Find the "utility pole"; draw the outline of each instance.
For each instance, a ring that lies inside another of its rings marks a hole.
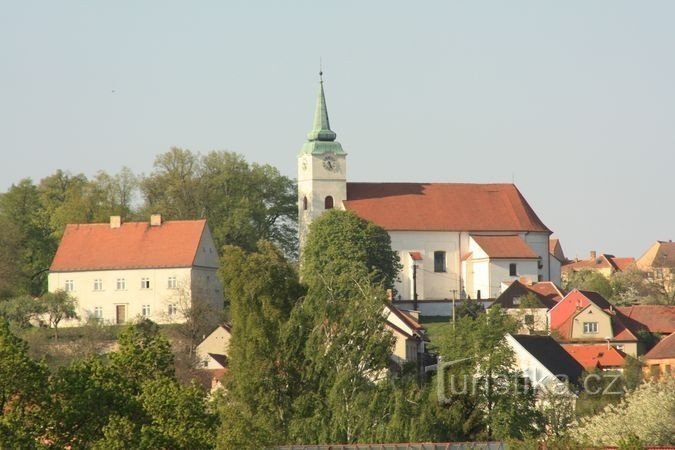
[[[412,269],[413,267],[413,310],[418,310],[418,305],[417,284],[417,265],[413,263]]]
[[[456,319],[456,312],[455,305],[456,295],[456,291],[454,288],[452,291],[453,296],[452,297],[452,316],[453,328],[454,330]]]

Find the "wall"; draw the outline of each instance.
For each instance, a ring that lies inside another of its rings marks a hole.
[[[606,337],[613,338],[614,336],[611,324],[611,319],[609,315],[593,304],[591,305],[579,313],[573,320],[572,332],[571,339],[597,339],[602,340],[606,338]],[[583,323],[586,322],[598,322],[598,329],[597,333],[585,334]]]
[[[530,334],[530,328],[534,331],[545,332],[549,331],[548,314],[548,308],[507,308],[506,313],[515,318],[520,322],[520,326],[518,330],[518,334]],[[533,315],[533,321],[532,325],[525,325],[525,315]]]

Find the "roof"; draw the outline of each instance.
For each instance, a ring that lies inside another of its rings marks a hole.
[[[655,267],[675,267],[675,243],[669,240],[670,241],[657,241],[641,256],[637,259],[637,265],[640,269],[645,270]]]
[[[331,130],[328,115],[323,84],[322,72],[320,75],[320,83],[318,92],[312,129],[307,135],[308,141],[303,145],[300,154],[318,154],[327,153],[344,154],[341,144],[335,141],[336,137],[336,133]]]
[[[644,359],[658,359],[675,358],[675,333],[673,333],[668,336],[664,338],[659,342],[645,355]]]
[[[618,307],[617,309],[625,316],[641,324],[651,332],[665,334],[669,334],[675,332],[675,305],[635,305],[627,307]]]
[[[584,368],[550,336],[526,335],[511,335],[517,342],[552,373],[556,375],[565,375],[573,382],[577,381],[581,376]]]
[[[413,251],[415,252],[409,252],[409,254],[412,259],[412,260],[417,261],[423,260],[423,258],[421,252]]]
[[[152,226],[147,222],[132,222],[124,223],[118,228],[111,228],[110,224],[71,224],[67,226],[50,268],[51,272],[116,269],[191,267],[195,259],[201,238],[206,226],[206,220],[190,220],[188,221],[167,221],[158,226]]]
[[[520,297],[530,294],[534,295],[540,302],[542,307],[550,309],[559,301],[563,298],[564,294],[554,283],[550,282],[525,283],[516,279],[509,286],[495,301],[493,305],[498,304],[503,308],[512,308],[520,306],[515,304],[514,300]]]
[[[409,313],[396,307],[389,302],[385,302],[385,306],[390,312],[401,320],[404,324],[410,328],[415,335],[423,340],[428,341],[428,337],[426,335],[424,327]],[[412,336],[408,333],[391,323],[387,319],[387,324],[396,330],[400,332],[405,335]]]
[[[566,351],[587,370],[591,370],[597,368],[603,368],[622,367],[625,363],[626,354],[615,348],[606,344],[593,344],[571,345],[563,345],[564,350]]]
[[[536,259],[539,257],[526,242],[520,237],[516,235],[507,236],[501,235],[472,235],[471,237],[491,259]]]
[[[530,231],[551,232],[537,216],[514,184],[415,183],[347,183],[347,199],[344,203],[346,209],[391,231],[504,231],[521,232]]]
[[[220,365],[225,369],[228,365],[228,360],[226,355],[220,354],[208,353],[208,355],[212,358]]]
[[[549,253],[557,259],[562,262],[566,261],[566,259],[560,243],[559,239],[555,238],[551,238],[549,241]]]
[[[614,255],[606,254],[601,254],[595,258],[591,258],[584,260],[578,260],[565,264],[560,268],[563,272],[587,270],[594,270],[609,269],[613,271],[624,271],[634,263],[635,259],[631,257],[615,257]]]

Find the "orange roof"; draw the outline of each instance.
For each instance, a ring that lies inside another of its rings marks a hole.
[[[564,295],[551,281],[543,282],[529,283],[519,280],[514,280],[505,291],[503,291],[493,304],[497,304],[504,308],[513,308],[519,305],[514,301],[518,298],[531,293],[536,296],[541,303],[541,306],[550,309],[559,301],[561,300]]]
[[[635,263],[635,258],[631,257],[613,257],[612,256],[611,261],[618,271],[624,271],[628,269],[629,267]]]
[[[537,216],[518,190],[514,184],[471,184],[449,183],[347,183],[347,199],[344,203],[346,209],[389,230],[413,231],[417,230],[436,231],[533,231],[551,232]]]
[[[645,355],[644,359],[656,359],[675,358],[675,333],[673,333],[668,336],[664,338],[659,342]]]
[[[490,258],[497,259],[535,259],[539,257],[524,240],[517,235],[509,236],[500,236],[472,235],[471,237],[483,250]]]
[[[675,243],[671,241],[658,241],[650,247],[643,255],[638,258],[637,265],[641,270],[648,270],[654,267],[673,267],[675,264]]]
[[[606,344],[572,345],[565,344],[562,347],[587,370],[591,370],[595,368],[605,368],[622,367],[625,362],[625,354],[613,347]]]
[[[627,307],[618,307],[617,309],[625,316],[643,325],[650,331],[655,333],[668,334],[675,332],[675,305],[634,305]]]
[[[176,267],[191,267],[195,258],[201,238],[206,226],[206,220],[192,220],[190,221],[167,221],[158,226],[151,226],[146,222],[134,222],[124,223],[118,228],[111,228],[109,224],[71,224],[67,226],[50,268],[54,272],[92,270]]]
[[[424,259],[423,258],[421,252],[416,252],[416,251],[414,252],[409,252],[410,257],[415,261],[419,261]]]
[[[586,270],[591,270],[610,269],[614,271],[624,271],[636,261],[633,257],[622,257],[618,258],[609,254],[601,254],[595,258],[575,261],[563,265],[560,269],[564,272]]]

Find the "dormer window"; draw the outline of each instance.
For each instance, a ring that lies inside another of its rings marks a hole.
[[[333,209],[334,207],[334,201],[332,196],[327,196],[325,199],[325,203],[324,207],[326,210]]]

